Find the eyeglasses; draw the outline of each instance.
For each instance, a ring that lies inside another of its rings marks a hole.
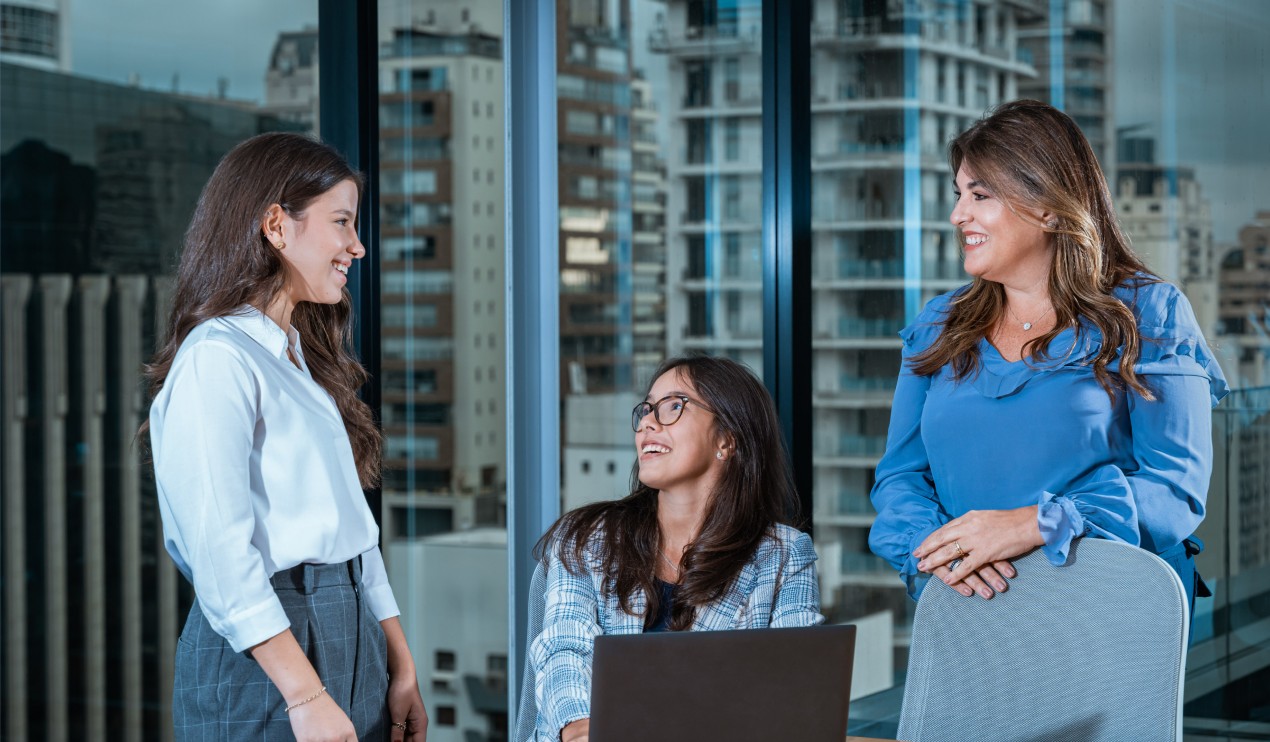
[[[653,402],[642,402],[636,405],[632,412],[632,430],[639,432],[642,421],[648,414],[652,413],[658,425],[665,426],[672,425],[680,419],[687,404],[691,402],[707,412],[713,412],[709,408],[685,395],[679,394],[672,394]]]

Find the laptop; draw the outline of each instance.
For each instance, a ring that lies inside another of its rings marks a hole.
[[[596,638],[592,670],[590,742],[662,742],[727,740],[731,742],[797,740],[801,742],[843,742],[846,732],[855,639],[855,625],[799,628],[657,633],[633,635],[601,635]]]

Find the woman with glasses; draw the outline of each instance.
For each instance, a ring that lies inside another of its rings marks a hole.
[[[809,537],[787,524],[799,506],[774,406],[766,389],[746,367],[725,358],[695,357],[667,360],[656,372],[645,399],[632,410],[637,462],[632,473],[632,493],[620,500],[591,504],[564,515],[541,539],[535,551],[545,567],[547,586],[542,634],[531,638],[530,661],[537,690],[536,739],[575,742],[588,740],[591,660],[595,635],[804,626],[822,623],[814,551]]]

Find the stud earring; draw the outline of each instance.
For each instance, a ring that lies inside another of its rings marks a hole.
[[[286,244],[287,243],[279,241],[275,246],[278,250],[282,250],[286,248]]]
[[[722,451],[716,451],[716,458],[720,460],[723,460],[724,456]]]

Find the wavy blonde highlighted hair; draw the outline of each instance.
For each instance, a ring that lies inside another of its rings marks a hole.
[[[1148,400],[1155,398],[1132,370],[1141,353],[1141,339],[1133,312],[1111,292],[1117,287],[1158,282],[1134,252],[1116,217],[1108,185],[1087,139],[1072,118],[1048,104],[1033,100],[1020,100],[1001,105],[956,138],[949,146],[949,163],[955,175],[963,165],[1016,215],[1049,233],[1055,248],[1047,284],[1057,322],[1052,330],[1024,344],[1023,357],[1047,358],[1046,348],[1059,333],[1082,318],[1102,333],[1103,342],[1092,362],[1095,378],[1113,400],[1118,390],[1127,387]],[[979,341],[990,335],[1007,309],[1003,285],[976,277],[970,287],[952,301],[939,337],[931,347],[910,359],[913,373],[931,376],[950,363],[958,381],[979,370]],[[1052,227],[1029,215],[1043,212],[1053,214]],[[1120,356],[1119,373],[1108,371],[1106,366]]]

